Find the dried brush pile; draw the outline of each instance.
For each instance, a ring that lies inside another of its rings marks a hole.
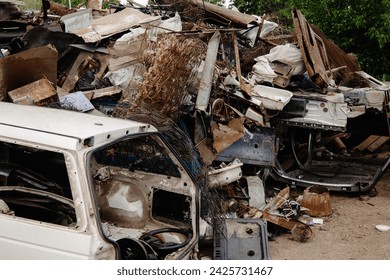
[[[143,56],[144,63],[147,67],[143,82],[140,86],[138,95],[135,101],[135,107],[140,102],[147,104],[150,109],[158,111],[165,116],[174,120],[178,117],[183,101],[188,94],[188,88],[192,79],[196,74],[199,66],[206,53],[207,47],[203,40],[181,37],[174,35],[162,35],[162,38],[156,43],[148,43]]]

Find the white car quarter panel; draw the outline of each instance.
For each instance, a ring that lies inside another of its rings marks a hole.
[[[48,225],[47,224],[33,221],[26,221],[25,219],[13,218],[8,217],[4,214],[0,214],[0,259],[86,259],[90,258],[93,241],[92,235],[80,232],[74,229],[62,226]]]

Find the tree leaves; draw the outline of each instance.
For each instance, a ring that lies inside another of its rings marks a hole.
[[[390,74],[390,53],[388,50],[390,47],[390,0],[318,0],[314,1],[310,0],[258,0],[254,1],[242,0],[233,1],[240,11],[252,14],[260,15],[267,14],[276,14],[280,20],[291,19],[291,10],[294,8],[300,9],[309,22],[316,25],[333,41],[347,52],[356,53],[363,70],[375,76],[381,77]]]

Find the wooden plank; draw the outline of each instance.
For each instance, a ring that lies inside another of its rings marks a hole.
[[[380,136],[376,135],[372,135],[370,136],[360,144],[354,148],[360,151],[363,151],[365,149],[374,142],[380,138]]]
[[[390,137],[386,136],[381,136],[380,138],[375,141],[370,145],[366,148],[371,152],[373,152],[380,147],[386,143],[390,140]]]
[[[111,96],[122,92],[122,89],[118,86],[112,86],[110,87],[106,87],[104,88],[87,91],[83,91],[83,93],[89,100],[98,98],[106,96]]]
[[[24,102],[23,99],[27,99],[32,100],[35,105],[40,106],[48,106],[54,102],[58,102],[59,99],[55,89],[51,82],[44,78],[34,82],[8,92],[8,95],[11,101],[18,104],[20,103],[20,101]]]
[[[252,95],[250,86],[244,82],[241,73],[241,68],[240,61],[238,44],[236,34],[233,30],[232,34],[233,44],[235,56],[236,71],[238,79],[239,79],[240,87],[245,97],[249,97]]]
[[[113,58],[110,58],[109,61],[108,67],[109,71],[116,71],[123,68],[128,67],[139,62],[139,54],[136,54],[132,56],[125,56]]]

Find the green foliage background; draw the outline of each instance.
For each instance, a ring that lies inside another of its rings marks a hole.
[[[280,20],[289,19],[292,26],[291,15],[291,10],[294,8],[300,9],[309,22],[318,26],[329,38],[346,52],[357,55],[360,65],[364,71],[380,79],[390,80],[390,0],[283,0],[235,0],[234,3],[242,12],[259,15],[265,14],[276,14]]]
[[[346,52],[355,54],[358,58],[360,64],[363,70],[379,79],[390,80],[390,0],[234,0],[234,5],[242,12],[259,15],[270,14],[277,16],[279,21],[288,25],[283,26],[293,28],[291,17],[291,10],[294,8],[300,9],[309,22],[318,26],[329,38]],[[24,9],[34,8],[39,10],[41,6],[41,0],[24,0]],[[88,0],[71,0],[72,7],[76,7],[81,4],[86,4]],[[204,0],[213,3],[223,3],[229,0]],[[68,6],[69,0],[52,0]],[[111,2],[118,2],[118,0],[110,1]]]

